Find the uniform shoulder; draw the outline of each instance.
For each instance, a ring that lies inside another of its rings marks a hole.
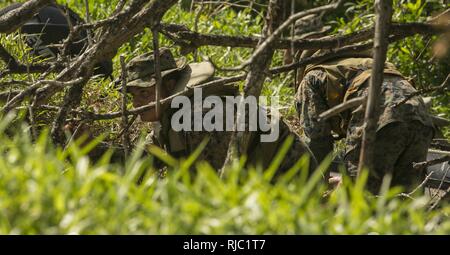
[[[317,69],[310,70],[310,71],[306,73],[304,77],[307,78],[318,78],[326,76],[326,71],[320,68],[315,68]]]

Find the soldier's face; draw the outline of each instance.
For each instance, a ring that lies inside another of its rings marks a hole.
[[[142,106],[147,105],[151,102],[155,101],[156,97],[156,95],[155,86],[150,88],[132,87],[128,88],[128,92],[132,95],[133,99],[133,106],[136,108]],[[160,117],[156,115],[156,110],[153,106],[153,108],[147,111],[140,114],[141,121],[150,122],[158,121]]]
[[[133,99],[133,106],[136,108],[142,106],[147,105],[152,102],[156,101],[156,86],[148,88],[134,87],[128,87],[128,92],[132,95]],[[155,106],[149,110],[140,114],[141,120],[147,122],[152,122],[159,121],[161,117],[161,113],[157,114]],[[161,99],[165,98],[170,94],[166,91],[169,89],[172,89],[176,81],[171,79],[167,81],[163,81],[161,95]]]

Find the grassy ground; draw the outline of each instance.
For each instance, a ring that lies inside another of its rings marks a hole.
[[[5,234],[199,234],[450,234],[450,205],[443,205],[438,209],[429,212],[428,199],[418,192],[407,198],[401,196],[398,188],[384,189],[381,196],[375,197],[364,192],[365,173],[361,181],[353,185],[348,182],[331,195],[324,197],[326,186],[320,183],[320,173],[307,180],[305,175],[308,161],[305,157],[286,174],[275,181],[272,180],[274,165],[265,171],[258,169],[244,169],[239,162],[227,169],[227,177],[221,181],[213,168],[205,163],[197,163],[195,174],[188,171],[195,157],[180,161],[155,153],[170,165],[165,179],[159,179],[157,174],[150,166],[151,157],[142,160],[137,150],[129,159],[125,167],[109,163],[111,154],[106,154],[103,159],[93,165],[85,155],[88,148],[81,150],[73,145],[63,151],[53,149],[45,132],[33,144],[25,128],[13,137],[7,136],[3,132],[7,123],[4,119],[0,125],[0,153],[6,156],[0,157],[0,233]],[[145,172],[141,185],[136,185],[136,180]],[[321,170],[329,164],[329,159],[320,166]]]
[[[222,181],[218,178],[215,170],[205,163],[197,163],[195,174],[188,171],[195,156],[179,161],[155,152],[156,156],[166,161],[170,166],[165,179],[161,180],[150,166],[151,157],[142,160],[138,149],[124,166],[111,163],[110,154],[106,154],[98,163],[92,163],[85,155],[91,146],[80,149],[75,145],[59,151],[52,147],[45,131],[54,116],[52,111],[37,112],[37,122],[43,133],[33,142],[28,127],[19,122],[11,123],[6,119],[0,122],[0,175],[0,233],[24,233],[29,234],[78,233],[82,234],[131,233],[177,234],[181,233],[210,234],[365,234],[369,233],[390,234],[450,234],[450,225],[448,219],[450,211],[448,203],[430,212],[429,199],[418,192],[406,199],[398,188],[386,189],[380,197],[372,197],[363,190],[364,179],[354,185],[347,183],[336,192],[324,198],[326,186],[320,183],[318,176],[307,182],[304,175],[308,159],[302,159],[288,174],[276,181],[272,181],[272,172],[276,165],[268,169],[244,169],[239,162],[228,170],[229,176]],[[437,85],[448,72],[448,59],[431,59],[433,53],[419,37],[415,37],[402,44],[391,45],[388,57],[407,75],[420,77],[422,82],[417,86]],[[260,33],[261,19],[251,16],[248,11],[238,13],[229,8],[219,12],[199,15],[198,32],[237,35],[253,35]],[[81,107],[99,113],[119,110],[120,96],[109,80],[98,80],[88,83]],[[269,78],[262,91],[265,96],[275,95],[280,97],[281,113],[301,133],[293,105],[294,89],[291,85],[293,78],[291,73]],[[335,28],[335,33],[347,33],[369,25],[371,21],[369,1],[360,1],[346,12],[343,19],[329,17],[329,21]],[[251,50],[214,47],[202,47],[197,53],[199,59],[206,56],[222,67],[234,67],[250,56]],[[407,1],[395,1],[396,11],[394,18],[400,21],[421,21],[435,9],[444,8],[438,1],[420,2],[418,9]],[[124,54],[127,60],[152,49],[151,33],[147,31],[121,47],[114,61],[114,77],[119,75],[119,55]],[[91,137],[102,137],[110,143],[121,143],[117,136],[120,126],[120,120],[86,123]],[[0,37],[1,43],[24,63],[33,61],[17,33]],[[187,25],[193,29],[196,13],[183,11],[176,6],[165,15],[164,21]],[[114,8],[117,0],[89,1],[93,20],[105,18]],[[436,96],[433,109],[435,113],[450,118],[449,93]],[[134,144],[138,146],[139,137],[152,128],[138,119],[131,129]],[[84,13],[84,0],[70,0],[67,4],[80,14]],[[178,48],[170,41],[163,38],[161,44],[173,48],[176,55],[180,57]],[[277,52],[272,65],[282,65],[283,52]],[[32,80],[34,76],[22,75],[12,78]],[[6,127],[14,124],[14,132],[5,133]],[[136,180],[146,172],[141,185],[136,185]],[[2,1],[0,8],[13,1]],[[57,96],[52,103],[56,105],[61,99]],[[188,54],[189,62],[194,60],[193,54]],[[216,72],[221,77],[231,73]],[[415,61],[421,51],[421,61]],[[329,161],[322,164],[323,169]]]

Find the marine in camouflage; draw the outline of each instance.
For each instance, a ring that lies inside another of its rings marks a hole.
[[[326,121],[319,121],[318,118],[321,113],[340,103],[353,98],[367,95],[371,62],[371,58],[354,58],[351,65],[342,60],[336,60],[307,68],[296,95],[296,107],[300,117],[300,122],[305,134],[307,143],[319,162],[328,154],[333,151],[334,138],[333,133],[340,138],[345,138],[345,161],[349,175],[355,179],[356,175],[360,151],[360,146],[364,125],[364,109],[361,107],[344,112]],[[375,146],[375,169],[371,169],[368,184],[368,188],[374,193],[378,193],[383,177],[387,174],[392,174],[392,185],[400,185],[408,189],[414,188],[418,181],[422,180],[424,176],[424,170],[414,170],[412,164],[426,159],[427,151],[433,135],[433,125],[422,98],[418,96],[412,98],[403,104],[398,104],[409,95],[416,91],[410,82],[393,69],[392,64],[387,63],[380,96],[380,114],[378,122]]]
[[[205,139],[210,139],[197,160],[204,160],[216,169],[221,169],[225,160],[232,131],[175,131],[171,125],[171,118],[178,109],[171,109],[170,103],[161,106],[162,110],[160,116],[153,111],[141,114],[141,120],[152,122],[154,129],[147,139],[147,146],[156,145],[163,149],[176,158],[189,156]],[[279,138],[274,142],[260,142],[260,136],[265,133],[258,131],[251,132],[251,140],[247,154],[247,162],[249,166],[260,166],[264,168],[268,167],[289,135],[293,137],[293,143],[281,163],[279,172],[285,171],[292,167],[304,155],[310,155],[310,170],[315,169],[317,165],[316,161],[310,150],[295,132],[291,131],[287,124],[282,120],[278,118],[279,128]],[[205,62],[188,64],[182,59],[175,60],[168,49],[162,48],[160,52],[163,91],[161,93],[163,98],[177,93],[192,89],[200,83],[209,81],[214,79],[214,68],[211,63]],[[135,58],[128,64],[129,79],[127,83],[128,91],[132,94],[134,107],[138,107],[149,103],[154,100],[154,89],[156,82],[154,76],[154,67],[153,52]],[[234,85],[230,85],[203,91],[204,96],[218,95],[222,100],[226,100],[228,96],[236,96],[239,92],[238,87]],[[194,111],[202,111],[203,117],[210,109],[196,109],[191,95],[190,99],[192,108],[191,115],[194,118]],[[225,108],[223,116],[227,115]],[[194,127],[194,119],[191,123]]]
[[[220,169],[223,165],[227,154],[228,147],[232,133],[231,131],[181,131],[177,132],[172,129],[170,122],[174,110],[168,110],[163,114],[162,121],[157,124],[157,128],[152,132],[148,140],[150,141],[148,145],[153,144],[157,144],[176,157],[187,157],[206,139],[208,139],[208,143],[197,160],[202,160],[207,162],[216,169]],[[260,131],[251,132],[251,139],[249,148],[247,161],[249,166],[259,166],[263,168],[267,168],[274,158],[283,144],[290,135],[293,139],[293,143],[284,158],[279,167],[279,173],[284,172],[291,168],[303,155],[309,155],[310,159],[310,172],[318,166],[312,153],[307,146],[301,139],[299,135],[294,132],[290,128],[283,120],[279,120],[280,136],[275,142],[260,142],[260,135],[264,133]],[[202,115],[204,116],[208,111],[203,108]],[[191,120],[193,130],[194,119]],[[192,105],[192,111],[196,110]],[[224,109],[224,117],[226,113]]]

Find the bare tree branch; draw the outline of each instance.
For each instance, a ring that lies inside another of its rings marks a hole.
[[[446,156],[428,161],[423,162],[413,163],[413,168],[416,169],[421,169],[438,164],[445,162],[450,162],[450,155],[446,155]]]
[[[355,107],[360,106],[360,105],[365,103],[367,99],[364,95],[360,97],[354,98],[338,105],[324,112],[319,115],[319,121],[324,121],[342,112]]]
[[[45,63],[29,65],[25,65],[17,62],[17,61],[0,43],[0,58],[4,61],[7,66],[8,69],[0,71],[0,78],[4,77],[6,75],[14,73],[16,74],[25,73],[38,73],[45,72],[49,67],[50,69],[50,65]]]
[[[404,197],[415,200],[414,199],[412,196],[415,193],[424,187],[427,183],[430,178],[434,172],[432,171],[431,173],[427,174],[423,181],[416,187],[410,192],[408,193],[401,193],[396,196],[400,197]]]
[[[450,192],[450,186],[443,192],[445,193],[439,196],[438,197],[436,201],[434,201],[434,203],[429,207],[428,211],[432,211],[433,210],[440,204],[441,200],[445,198]]]
[[[13,97],[1,110],[4,114],[8,112],[19,103],[26,97],[32,94],[36,91],[36,89],[46,84],[49,85],[63,88],[69,86],[73,86],[83,81],[83,78],[79,78],[74,80],[65,82],[53,80],[42,80],[37,82]]]
[[[263,84],[267,74],[275,50],[272,46],[273,40],[268,42],[266,38],[270,38],[273,34],[275,30],[282,21],[282,11],[277,0],[270,0],[266,21],[263,30],[264,37],[259,41],[257,50],[261,49],[257,55],[253,55],[249,64],[249,71],[246,77],[244,88],[243,96],[242,96],[238,107],[244,106],[246,96],[253,96],[258,98],[261,92]],[[235,124],[235,132],[232,133],[230,140],[226,158],[223,166],[220,172],[221,177],[225,175],[224,171],[227,165],[231,165],[232,161],[247,152],[248,146],[250,139],[250,131],[237,131],[237,121]],[[246,120],[249,113],[245,111],[244,116],[240,116],[240,111],[235,118]],[[248,125],[246,122],[246,128]]]
[[[449,73],[443,83],[439,86],[435,87],[427,88],[420,90],[417,91],[409,95],[403,100],[395,105],[394,107],[396,107],[405,103],[411,99],[419,95],[421,95],[432,92],[439,91],[437,92],[442,91],[442,92],[450,88],[450,75]]]
[[[254,51],[252,55],[246,62],[242,63],[242,66],[246,66],[253,62],[257,59],[259,55],[263,54],[268,47],[272,47],[273,43],[281,36],[282,32],[298,19],[299,19],[308,15],[331,10],[337,9],[345,0],[338,0],[338,2],[331,4],[303,11],[295,14],[291,16],[285,21],[267,38],[261,43],[259,43],[258,48]]]
[[[9,12],[0,18],[0,33],[4,33],[8,34],[14,31],[20,27],[27,21],[33,17],[40,9],[53,2],[53,0],[29,0],[19,7],[17,9],[9,11]]]
[[[375,3],[376,18],[375,25],[374,52],[374,59],[370,81],[368,99],[365,114],[363,138],[362,137],[360,157],[358,168],[358,178],[364,166],[372,170],[374,165],[374,144],[376,136],[376,132],[379,115],[378,111],[380,98],[381,87],[383,80],[387,49],[389,43],[388,39],[389,35],[389,29],[392,13],[392,0],[376,0]]]
[[[87,23],[91,23],[90,11],[89,6],[89,0],[84,0],[85,2],[85,9],[86,21]],[[90,32],[91,31],[87,31],[87,37],[89,46],[90,45],[92,45],[93,41],[92,36]]]
[[[237,47],[252,48],[256,47],[260,38],[256,37],[206,34],[197,33],[190,30],[185,26],[176,24],[161,24],[162,32],[178,39],[175,43],[183,42],[187,44],[192,44],[192,47],[210,46]],[[277,39],[273,45],[278,49],[290,49],[292,42],[296,49],[303,50],[308,49],[334,48],[368,40],[374,37],[374,27],[365,29],[346,35],[330,36],[314,39],[298,39],[294,40],[282,39]],[[443,33],[450,31],[450,24],[440,24],[412,22],[410,23],[393,23],[390,30],[391,36],[400,36],[403,38],[417,34],[428,35]]]
[[[156,27],[152,29],[153,37],[154,60],[154,69],[156,84],[156,93],[155,97],[156,101],[156,105],[155,109],[157,116],[160,116],[161,112],[161,106],[160,102],[161,98],[161,87],[162,83],[161,70],[159,44],[159,33],[157,27],[155,26]]]
[[[98,42],[89,47],[83,54],[76,59],[72,65],[58,75],[57,80],[67,80],[76,77],[83,77],[87,78],[92,76],[94,64],[107,59],[111,59],[116,53],[119,47],[130,39],[136,34],[141,32],[147,27],[152,27],[158,24],[165,12],[178,1],[174,0],[156,0],[152,1],[138,0],[134,0],[128,7],[118,14],[117,19],[117,24],[113,23],[104,30]],[[64,103],[60,109],[54,122],[51,133],[54,143],[62,143],[63,138],[62,127],[65,117],[69,111],[80,104],[82,91],[87,81],[71,87],[64,97]],[[38,104],[42,104],[49,97],[57,92],[58,88],[54,86],[50,86],[38,90],[37,100]]]
[[[122,126],[123,130],[125,130],[123,134],[123,144],[125,155],[125,160],[128,156],[128,152],[130,147],[130,141],[129,136],[127,131],[128,121],[128,117],[126,113],[127,111],[127,75],[128,77],[125,61],[125,56],[121,55],[120,57],[120,61],[122,73],[121,77],[122,81],[122,96],[121,94],[122,100],[121,108],[122,114]]]

